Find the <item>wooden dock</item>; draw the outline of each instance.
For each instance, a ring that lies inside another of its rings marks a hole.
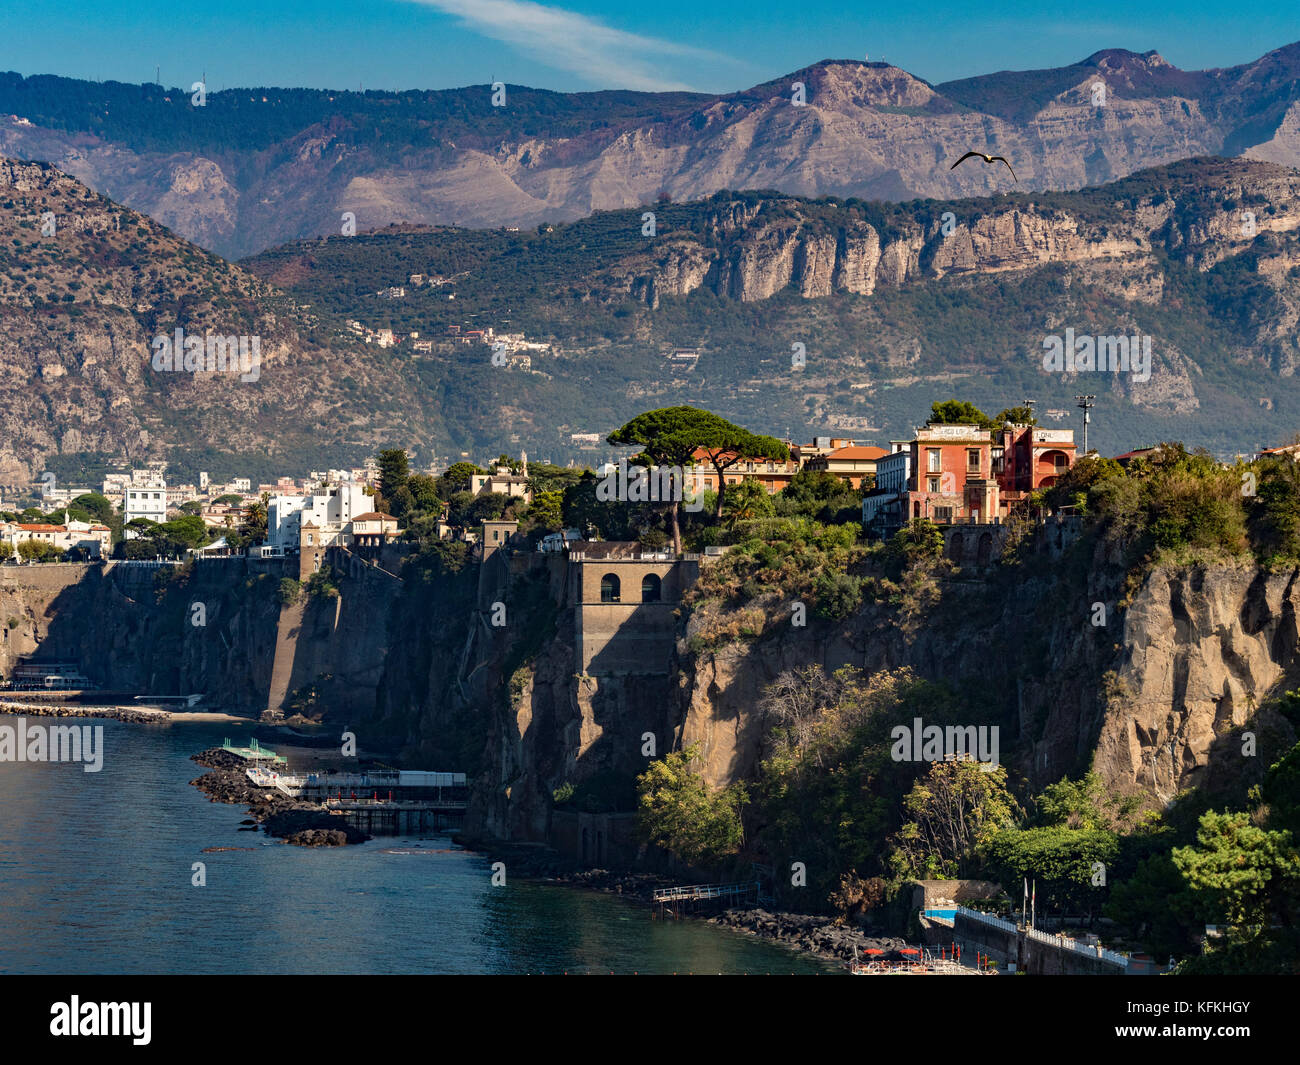
[[[661,918],[676,918],[705,909],[715,907],[723,909],[744,903],[757,903],[760,887],[757,881],[725,884],[684,885],[655,890],[653,894],[654,917]]]

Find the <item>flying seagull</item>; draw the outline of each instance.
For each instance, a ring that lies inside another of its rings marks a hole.
[[[969,151],[956,161],[950,169],[954,169],[967,159],[974,157],[982,159],[987,165],[997,161],[1002,161],[1008,168],[1012,175],[1013,179],[1018,183],[1013,170],[1008,160],[1000,155],[996,156],[992,156],[974,151]]]

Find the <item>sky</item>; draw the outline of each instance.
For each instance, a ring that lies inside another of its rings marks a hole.
[[[1190,0],[1064,3],[951,1],[875,4],[849,0],[663,0],[633,5],[624,0],[564,0],[560,3],[519,0],[154,0],[0,0],[0,70],[138,83],[160,79],[168,86],[188,86],[206,74],[208,89],[266,86],[366,89],[452,88],[495,81],[565,91],[605,89],[732,91],[752,86],[828,58],[885,60],[933,83],[985,73],[1067,65],[1103,48],[1153,49],[1183,70],[1235,66],[1300,39],[1300,5],[1294,0],[1235,0],[1232,4]]]

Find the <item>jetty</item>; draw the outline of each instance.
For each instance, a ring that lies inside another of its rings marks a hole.
[[[247,746],[239,746],[233,745],[228,737],[223,739],[222,750],[238,757],[245,761],[257,764],[264,763],[287,766],[287,758],[276,754],[273,750],[260,746],[256,738],[252,738]]]
[[[724,909],[758,900],[760,885],[758,881],[735,883],[674,886],[655,890],[652,899],[654,909],[653,916],[659,918],[675,918],[717,905]]]

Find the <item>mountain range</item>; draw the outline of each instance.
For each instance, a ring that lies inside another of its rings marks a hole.
[[[493,106],[491,87],[395,92],[253,88],[197,94],[173,87],[0,74],[0,156],[50,162],[98,192],[156,219],[201,246],[233,259],[296,239],[340,233],[348,212],[362,231],[396,222],[469,227],[534,226],[667,200],[695,201],[725,189],[769,189],[800,196],[901,201],[1073,189],[1110,182],[1141,169],[1199,155],[1239,156],[1293,166],[1300,162],[1300,48],[1297,42],[1237,68],[1182,72],[1151,51],[1104,50],[1065,68],[992,74],[933,86],[889,64],[830,59],[744,91],[727,94],[601,92],[567,94],[507,85],[504,106]],[[1010,158],[1019,184],[1002,168],[969,161],[954,171],[949,164],[970,148]]]
[[[1227,455],[1289,440],[1300,420],[1294,377],[1300,353],[1300,172],[1274,163],[1210,158],[1152,168],[1095,189],[894,204],[831,197],[812,200],[773,191],[721,192],[699,202],[655,204],[652,235],[640,207],[519,231],[395,225],[374,233],[298,240],[233,265],[45,164],[0,161],[0,484],[23,484],[45,472],[81,478],[112,462],[167,458],[178,476],[286,473],[357,461],[384,446],[407,446],[420,464],[465,451],[478,459],[506,448],[557,461],[582,457],[571,434],[608,432],[643,409],[677,403],[703,404],[758,431],[803,438],[824,432],[877,442],[906,436],[936,400],[958,395],[993,412],[1033,397],[1044,424],[1076,427],[1075,393],[1097,395],[1090,443],[1108,454],[1171,438]],[[1044,345],[1065,335],[1137,336],[1152,346],[1150,374],[1046,371]],[[157,343],[180,328],[187,335],[259,338],[259,376],[157,369]],[[548,346],[498,366],[490,346],[453,336],[488,327]],[[363,341],[383,328],[394,332],[393,347]]]

